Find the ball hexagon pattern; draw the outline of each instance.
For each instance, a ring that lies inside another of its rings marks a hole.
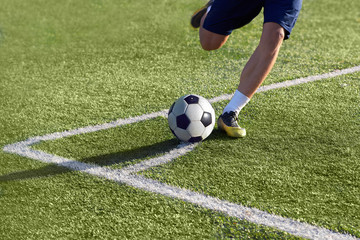
[[[177,127],[182,129],[186,130],[190,124],[190,120],[186,114],[184,114],[186,113],[182,114],[176,117],[176,123]]]
[[[206,127],[210,125],[213,122],[212,118],[211,113],[207,112],[203,112],[203,114],[200,120],[203,124]]]
[[[170,129],[175,136],[181,141],[188,142],[198,142],[203,140],[208,137],[211,133],[214,127],[215,123],[215,112],[210,103],[204,98],[198,95],[190,94],[181,97],[173,103],[169,110],[168,115],[168,122]]]

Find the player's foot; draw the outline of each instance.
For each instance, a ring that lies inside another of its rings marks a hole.
[[[212,4],[214,0],[209,0],[209,2],[201,8],[199,9],[195,12],[194,13],[191,18],[191,24],[194,28],[198,28],[200,27],[201,19],[204,15],[206,12],[208,7]]]
[[[226,132],[228,136],[237,138],[246,136],[246,130],[238,125],[237,120],[238,119],[235,112],[231,111],[232,112],[226,112],[221,115],[220,116],[218,119],[218,128]]]

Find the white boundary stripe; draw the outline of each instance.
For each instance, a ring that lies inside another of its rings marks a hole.
[[[358,72],[360,71],[360,66],[356,66],[354,67],[341,70],[337,70],[332,72],[319,75],[316,75],[303,78],[299,78],[294,80],[290,80],[278,83],[262,86],[257,90],[257,93],[275,89],[293,86],[324,79],[331,78],[342,75]],[[208,100],[210,103],[214,103],[219,101],[230,100],[233,95],[234,94],[226,94],[218,97],[213,98]]]
[[[53,163],[74,170],[106,178],[120,183],[124,183],[134,187],[171,197],[181,199],[213,210],[220,211],[232,216],[252,222],[276,228],[301,237],[316,239],[356,239],[355,237],[345,234],[336,233],[327,229],[275,215],[253,208],[249,208],[212,197],[199,193],[169,185],[133,174],[155,166],[167,163],[193,150],[198,144],[183,144],[161,156],[125,168],[120,170],[116,170],[92,164],[88,164],[43,152],[38,150],[30,149],[31,145],[44,141],[57,139],[75,135],[98,131],[151,119],[161,116],[167,117],[167,110],[161,111],[125,119],[121,119],[108,123],[80,128],[73,130],[33,137],[23,141],[7,145],[3,149],[4,151],[48,163]],[[268,90],[292,86],[360,71],[360,66],[354,67],[325,74],[307,77],[264,86],[259,88],[258,92],[268,91]],[[208,100],[212,103],[225,100],[229,100],[232,96],[231,94],[227,94]]]
[[[129,174],[129,171],[119,170],[103,167],[93,164],[88,164],[61,157],[50,154],[40,151],[26,148],[18,155],[26,156],[43,162],[52,163],[68,168],[72,170],[79,171],[129,185],[137,188],[175,198],[183,200],[213,210],[222,212],[228,215],[249,221],[254,223],[276,228],[297,236],[313,239],[357,239],[349,235],[337,233],[327,229],[300,222],[290,219],[275,215],[253,208],[246,207],[233,203],[199,193],[177,187],[171,186],[161,182],[152,179],[148,179],[141,176]],[[195,147],[196,143],[192,145],[182,145],[179,149],[185,148],[189,151],[189,146]],[[12,152],[17,150],[9,148],[7,150]],[[176,153],[170,157],[176,157]]]
[[[351,239],[357,239],[354,237],[349,235],[337,233],[327,229],[315,226],[268,213],[257,209],[243,206],[199,193],[165,184],[151,179],[144,178],[140,176],[133,176],[132,180],[129,184],[135,187],[167,196],[180,199],[209,209],[222,212],[228,215],[249,221],[254,223],[276,228],[287,232],[296,236],[312,239],[336,239],[340,240]]]
[[[42,136],[43,137],[38,137],[36,138],[40,141],[53,140],[55,139],[67,137],[75,135],[89,133],[97,131],[104,130],[112,128],[139,122],[142,121],[162,116],[167,118],[167,110],[161,110],[163,111],[153,112],[155,113],[145,114],[140,116],[132,117],[125,119],[119,119],[115,121],[107,123],[91,126],[84,127],[69,131],[59,132],[54,133]]]

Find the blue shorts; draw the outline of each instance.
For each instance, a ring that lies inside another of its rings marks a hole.
[[[203,27],[207,30],[222,35],[230,35],[233,30],[241,27],[251,22],[261,11],[264,7],[264,23],[269,22],[275,22],[282,26],[285,30],[285,39],[288,39],[298,17],[302,4],[302,0],[215,0],[213,3],[209,12],[205,19]]]

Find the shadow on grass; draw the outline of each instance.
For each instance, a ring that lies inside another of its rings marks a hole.
[[[175,138],[168,140],[151,145],[125,151],[96,156],[86,158],[79,160],[82,162],[96,164],[100,166],[108,166],[116,164],[120,164],[129,163],[135,160],[138,160],[156,156],[156,155],[160,155],[170,151],[178,146],[181,143]],[[223,132],[215,128],[212,133],[205,141],[215,141],[219,140],[226,141],[232,141],[237,139],[235,138],[230,138]]]
[[[226,141],[235,141],[240,139],[242,138],[234,138],[227,136],[227,135],[224,131],[220,130],[217,128],[215,128],[211,134],[205,141],[219,141],[217,140]]]
[[[89,163],[95,164],[101,166],[108,166],[116,164],[123,164],[130,163],[135,160],[148,158],[154,156],[163,154],[169,151],[178,146],[179,142],[177,139],[173,138],[173,139],[168,140],[151,145],[145,146],[139,148],[113,153],[85,158],[80,160],[80,162]],[[0,182],[4,182],[22,180],[45,177],[49,177],[57,175],[74,171],[65,167],[60,166],[53,164],[49,165],[41,168],[10,173],[5,175],[0,176]],[[215,141],[219,140],[226,141],[231,141],[236,139],[227,137],[225,133],[215,128],[212,134],[204,141]]]
[[[30,179],[34,178],[47,177],[65,173],[73,171],[69,169],[64,167],[52,164],[49,165],[41,168],[29,170],[15,172],[0,176],[0,182],[4,182],[20,180]]]
[[[138,159],[142,159],[150,157],[156,155],[163,154],[167,152],[176,147],[180,143],[175,139],[168,140],[158,143],[151,145],[125,151],[96,156],[88,158],[81,159],[81,162],[90,163],[96,164],[102,166],[107,166],[121,163],[125,163],[133,161]]]
[[[114,164],[125,163],[129,163],[134,160],[141,159],[165,153],[176,147],[180,143],[175,139],[168,140],[158,143],[151,145],[125,151],[91,157],[79,160],[80,162],[96,164],[100,166],[109,166]],[[53,164],[36,169],[15,172],[0,176],[0,182],[4,182],[22,180],[37,178],[54,176],[60,174],[75,171],[64,167]]]

